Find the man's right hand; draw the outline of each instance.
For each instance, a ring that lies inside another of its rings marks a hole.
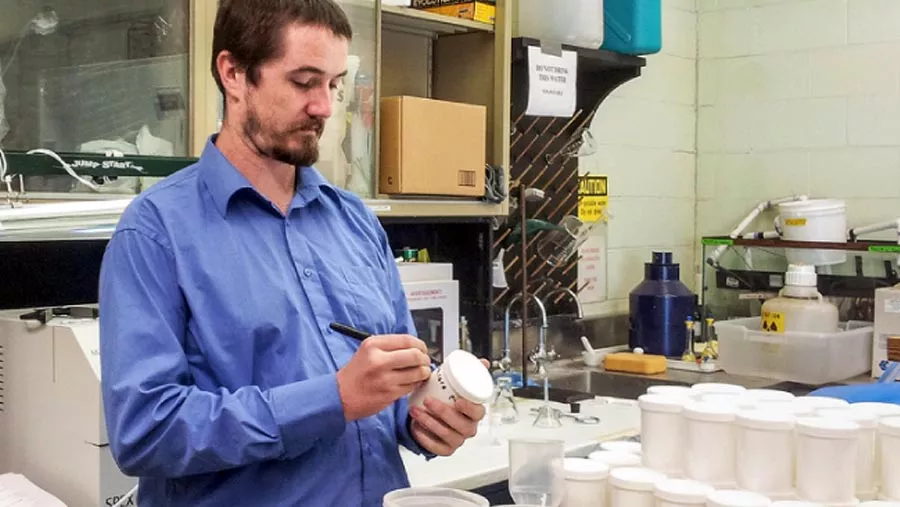
[[[430,360],[425,343],[410,335],[384,335],[368,337],[347,364],[337,372],[337,381],[346,419],[350,421],[358,420],[378,413],[396,401],[414,390],[431,376]]]

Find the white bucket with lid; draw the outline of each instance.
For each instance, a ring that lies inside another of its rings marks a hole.
[[[565,495],[561,507],[606,507],[608,491],[607,484],[610,467],[601,461],[582,458],[565,458],[563,463],[565,478]]]
[[[383,507],[489,507],[490,503],[486,498],[471,492],[447,488],[406,488],[387,493],[383,498]]]
[[[846,205],[844,201],[827,199],[810,199],[779,204],[779,217],[776,222],[776,226],[782,233],[782,239],[790,241],[847,243],[847,230]],[[843,251],[787,249],[785,253],[789,264],[833,265],[845,263],[847,254]]]
[[[612,470],[609,477],[610,495],[610,507],[655,507],[656,501],[654,494],[656,484],[666,479],[666,475],[644,468],[635,467],[633,468],[626,467]]]
[[[765,496],[751,492],[736,490],[720,490],[710,494],[707,499],[706,507],[771,507],[771,500]]]

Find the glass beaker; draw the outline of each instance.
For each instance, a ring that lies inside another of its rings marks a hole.
[[[518,409],[513,396],[511,379],[507,377],[498,377],[496,380],[496,387],[493,402],[489,410],[501,424],[512,424],[517,422],[519,418]]]
[[[563,466],[564,454],[564,441],[552,439],[509,439],[509,492],[516,504],[531,504],[547,507],[560,507],[565,490],[565,479]]]

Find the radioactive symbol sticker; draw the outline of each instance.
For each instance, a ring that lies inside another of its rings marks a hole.
[[[780,334],[785,332],[785,318],[784,313],[767,311],[768,312],[763,312],[761,320],[762,324],[762,330],[765,332],[774,333],[778,333]]]

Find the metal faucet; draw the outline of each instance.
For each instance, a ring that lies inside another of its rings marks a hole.
[[[541,325],[539,329],[539,342],[537,348],[530,353],[528,357],[529,361],[534,365],[536,374],[540,376],[546,376],[546,371],[545,364],[553,361],[558,357],[556,353],[552,348],[548,351],[546,345],[546,335],[549,328],[548,318],[544,304],[535,294],[529,294],[529,299],[535,303],[540,311],[541,317]],[[504,323],[504,356],[499,360],[494,362],[494,366],[505,372],[510,371],[512,363],[510,356],[510,316],[513,305],[521,300],[521,294],[516,294],[509,302],[505,310]],[[523,326],[528,325],[524,321]]]
[[[544,298],[545,305],[546,307],[546,302],[550,300],[550,298],[558,294],[567,294],[571,297],[574,302],[576,306],[576,317],[579,319],[583,319],[584,315],[583,311],[583,307],[579,297],[576,292],[569,288],[565,287],[560,287],[550,291]]]

